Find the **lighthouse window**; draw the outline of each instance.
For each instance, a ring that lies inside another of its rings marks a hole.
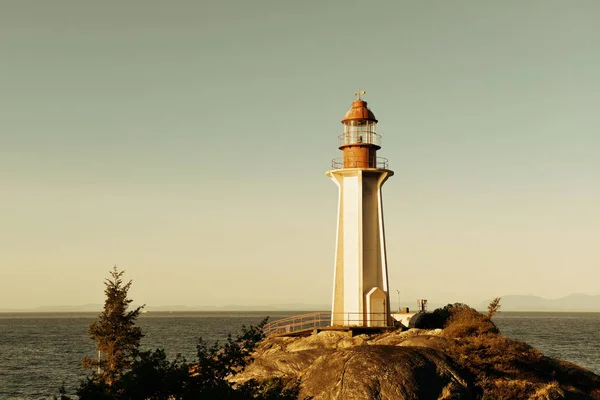
[[[376,129],[376,125],[375,121],[355,120],[347,121],[343,124],[343,144],[356,144],[365,143],[376,144],[377,140]]]

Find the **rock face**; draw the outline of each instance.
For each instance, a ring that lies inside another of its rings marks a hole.
[[[316,400],[340,399],[472,399],[472,392],[467,380],[463,378],[452,362],[440,349],[444,339],[439,336],[439,331],[428,331],[413,330],[405,332],[381,335],[373,338],[363,335],[351,338],[336,332],[321,332],[317,335],[301,338],[280,337],[265,339],[256,353],[254,362],[243,373],[236,376],[236,381],[243,381],[253,378],[261,381],[275,376],[302,380],[300,398],[311,397]]]
[[[362,345],[337,351],[328,357],[322,357],[315,361],[303,374],[303,395],[319,399],[438,399],[444,392],[454,394],[456,398],[469,393],[466,382],[460,378],[458,373],[437,350],[415,347],[399,347],[387,345]]]
[[[261,343],[254,355],[254,361],[242,372],[231,379],[237,383],[253,379],[262,381],[277,377],[290,382],[300,382],[300,399],[311,398],[315,400],[344,399],[414,400],[507,399],[600,399],[600,376],[568,363],[548,358],[524,343],[511,341],[496,333],[485,333],[472,336],[452,336],[449,330],[433,330],[412,329],[403,332],[397,331],[380,335],[348,337],[344,332],[326,331],[307,337],[270,337]]]

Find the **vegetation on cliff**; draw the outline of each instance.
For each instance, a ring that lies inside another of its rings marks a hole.
[[[83,362],[85,367],[94,369],[91,375],[81,382],[76,395],[82,400],[147,400],[227,399],[238,400],[256,399],[261,400],[295,400],[298,392],[298,384],[278,378],[266,379],[261,381],[249,380],[235,385],[230,379],[242,371],[252,360],[252,354],[257,346],[265,337],[262,330],[268,319],[264,319],[258,326],[242,327],[242,333],[234,337],[229,335],[225,343],[209,345],[200,338],[197,345],[197,360],[190,362],[178,355],[174,360],[168,360],[164,350],[141,351],[140,340],[143,336],[141,329],[134,325],[142,307],[127,310],[131,301],[127,296],[132,282],[124,283],[122,279],[124,273],[115,267],[106,281],[106,299],[104,309],[97,320],[89,325],[89,335],[98,344],[99,358],[84,357]],[[54,399],[71,400],[63,387]]]
[[[443,331],[443,336],[448,339],[443,349],[461,369],[468,372],[479,398],[487,399],[600,399],[600,376],[570,363],[546,357],[537,350],[525,343],[509,339],[501,335],[491,318],[497,307],[491,309],[492,312],[485,316],[469,307],[451,307],[450,316]]]

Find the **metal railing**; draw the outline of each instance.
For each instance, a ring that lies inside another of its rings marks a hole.
[[[340,157],[332,160],[332,169],[353,168],[369,168],[388,169],[388,159],[381,157],[376,157],[370,160],[369,160],[364,157]]]
[[[267,336],[277,334],[291,333],[303,330],[328,327],[332,326],[365,327],[384,327],[388,326],[388,314],[384,313],[372,313],[368,314],[360,313],[342,313],[320,312],[316,312],[290,317],[284,318],[270,322],[262,329]]]
[[[350,132],[346,132],[338,136],[338,146],[350,145],[355,144],[373,144],[381,147],[381,140],[382,136],[374,132],[366,131],[354,131]]]

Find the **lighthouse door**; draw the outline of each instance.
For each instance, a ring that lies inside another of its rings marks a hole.
[[[375,287],[370,290],[366,297],[367,309],[367,325],[373,327],[387,326],[386,294],[384,291],[379,288]]]

